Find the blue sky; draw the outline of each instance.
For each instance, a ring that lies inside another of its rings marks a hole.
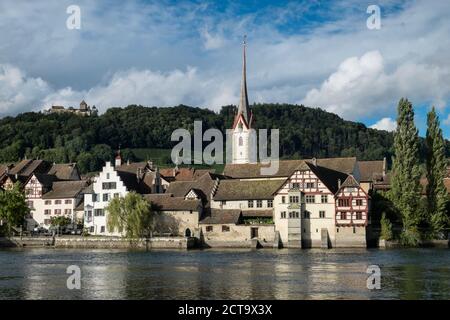
[[[219,110],[220,106],[238,103],[241,62],[241,41],[244,34],[248,35],[248,79],[250,102],[274,102],[303,103],[308,106],[320,107],[350,120],[363,122],[368,126],[391,130],[395,127],[396,103],[404,95],[414,103],[417,116],[416,122],[423,136],[425,131],[426,113],[433,104],[437,107],[446,137],[450,138],[450,116],[449,112],[450,90],[450,1],[366,1],[354,0],[332,1],[270,1],[266,0],[226,1],[90,1],[86,0],[22,1],[2,0],[0,6],[0,116],[47,108],[53,104],[76,105],[83,99],[104,111],[111,106],[124,106],[135,103],[150,106],[172,106],[180,103]],[[381,30],[369,30],[366,25],[368,5],[377,4],[381,10]],[[69,30],[66,26],[68,5],[78,5],[81,10],[81,30]]]

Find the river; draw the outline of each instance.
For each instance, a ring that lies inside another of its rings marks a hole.
[[[213,250],[163,251],[77,250],[40,248],[0,250],[0,299],[450,299],[450,251],[446,249],[413,249],[367,250],[363,249],[299,250],[273,250],[269,249],[251,250]],[[381,290],[368,290],[367,285],[367,269],[370,264],[379,266],[381,273]],[[67,266],[76,265],[81,269],[81,289],[68,290],[66,282],[70,274],[66,274]]]

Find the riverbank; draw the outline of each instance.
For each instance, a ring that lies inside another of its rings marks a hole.
[[[156,237],[148,239],[130,239],[118,237],[69,237],[63,236],[61,237],[18,237],[0,238],[0,247],[42,247],[95,249],[184,249],[184,250],[196,247],[196,242],[195,238],[177,237]]]

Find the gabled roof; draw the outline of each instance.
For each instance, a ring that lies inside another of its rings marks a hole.
[[[171,193],[177,197],[185,197],[188,192],[192,189],[195,189],[197,194],[200,196],[205,207],[209,206],[210,196],[211,198],[211,192],[216,182],[215,175],[208,173],[203,175],[199,178],[194,181],[177,181],[171,182],[166,191],[167,193]]]
[[[228,179],[220,181],[218,188],[213,198],[215,201],[252,200],[257,200],[272,199],[275,192],[285,183],[285,179],[271,180],[247,180]]]
[[[214,170],[208,169],[183,168],[173,169],[175,168],[167,168],[165,169],[160,169],[160,175],[168,181],[194,181],[201,177],[205,174],[214,172]]]
[[[46,193],[41,197],[44,199],[53,199],[70,198],[74,198],[83,191],[87,184],[86,181],[57,181],[52,184],[52,190]]]
[[[359,187],[359,184],[353,176],[349,175],[341,185],[341,187]]]
[[[347,179],[348,175],[345,173],[338,171],[333,170],[325,167],[319,166],[315,166],[311,164],[309,164],[309,166],[311,170],[334,195],[339,189],[339,181],[340,179],[341,183]]]
[[[49,162],[42,160],[22,160],[17,164],[9,170],[9,174],[12,175],[16,175],[25,177],[29,177],[34,173],[46,173],[49,169],[51,165]]]
[[[188,200],[183,197],[175,197],[171,194],[164,193],[166,194],[147,194],[143,196],[147,201],[151,202],[155,209],[159,211],[161,210],[170,211],[197,211],[201,205],[201,200],[195,199],[190,199]]]
[[[53,164],[49,171],[48,172],[49,175],[54,175],[60,180],[72,180],[73,173],[77,173],[78,179],[79,177],[77,166],[74,162],[69,164]]]
[[[383,160],[377,160],[375,161],[358,161],[358,163],[360,174],[360,180],[363,182],[371,182],[375,180],[379,180],[383,175],[383,172],[385,168]]]
[[[279,160],[279,171],[274,175],[261,175],[261,168],[269,166],[261,163],[249,164],[226,164],[224,170],[223,174],[228,177],[244,179],[245,178],[283,177],[288,177],[298,170],[306,170],[305,163],[311,163],[316,162],[317,166],[323,167],[348,174],[352,174],[355,168],[357,161],[355,157],[349,157],[345,158],[327,158],[312,160],[314,159],[294,160]]]
[[[47,174],[43,174],[35,173],[34,175],[38,181],[41,185],[48,188],[52,187],[53,182],[57,180],[56,176]]]
[[[210,215],[206,216],[201,220],[200,219],[199,224],[239,224],[239,221],[240,223],[242,217],[241,210],[237,209],[236,210],[232,209],[211,209],[211,211]]]

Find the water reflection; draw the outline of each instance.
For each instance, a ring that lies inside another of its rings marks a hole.
[[[415,250],[217,250],[193,251],[159,251],[145,252],[93,250],[16,249],[0,251],[0,299],[283,299],[449,299],[450,271],[450,256],[448,250],[419,249]],[[373,263],[379,265],[382,272],[382,289],[373,291],[366,288],[366,268]],[[70,265],[79,265],[82,272],[82,290],[69,290],[66,286],[66,268]]]

